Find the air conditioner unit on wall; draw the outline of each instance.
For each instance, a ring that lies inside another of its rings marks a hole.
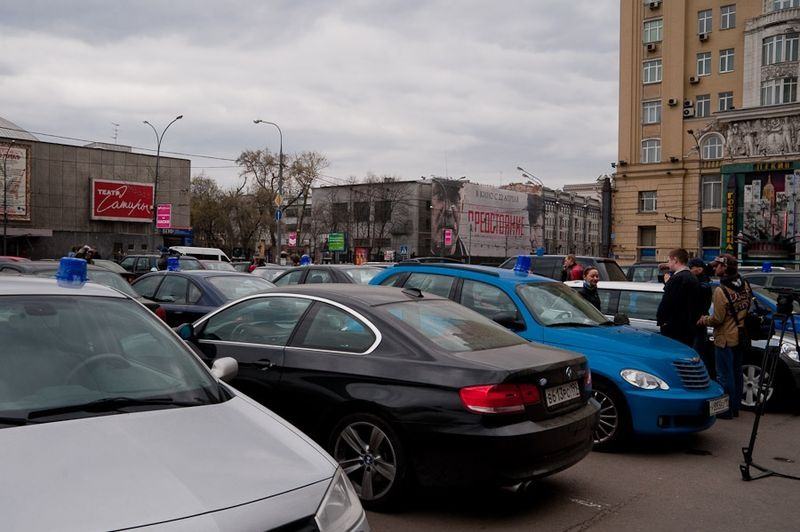
[[[658,44],[650,42],[652,43],[647,43],[647,45],[646,47],[648,52],[655,52],[657,49],[657,45]]]
[[[695,84],[699,83],[700,80],[699,77],[695,76],[691,76],[689,79],[689,83],[691,84]]]
[[[686,118],[693,118],[695,115],[695,110],[692,108],[684,108],[683,111],[683,117]]]
[[[674,98],[670,98],[668,101],[668,105],[672,107],[676,106],[679,102],[678,99]]]
[[[649,3],[649,8],[652,10],[654,10],[660,7],[662,2],[660,1],[662,0],[650,0]]]
[[[687,100],[684,100],[683,105],[684,108],[691,108],[695,105],[694,104],[693,100],[689,99],[685,99]]]
[[[702,33],[700,34],[699,35],[699,40],[703,42],[707,41],[709,37],[707,33]]]

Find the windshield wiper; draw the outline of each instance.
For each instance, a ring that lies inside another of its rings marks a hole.
[[[100,413],[117,411],[121,408],[135,406],[152,406],[150,405],[163,406],[188,407],[209,404],[207,401],[177,401],[169,397],[155,398],[136,398],[135,397],[110,397],[84,403],[42,409],[29,412],[27,418],[28,420],[37,418],[76,412],[96,412]]]

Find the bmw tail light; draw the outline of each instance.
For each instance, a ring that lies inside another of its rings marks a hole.
[[[592,388],[592,378],[590,369],[587,366],[586,371],[586,372],[584,376],[584,387],[585,391],[590,392],[591,392]]]
[[[465,387],[460,390],[460,397],[465,407],[468,411],[480,414],[502,414],[523,412],[526,405],[539,403],[541,399],[538,388],[531,384],[496,384]]]
[[[165,310],[162,306],[160,306],[156,308],[155,313],[159,318],[166,322],[167,314]]]

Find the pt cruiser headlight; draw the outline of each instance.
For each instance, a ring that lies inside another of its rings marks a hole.
[[[360,523],[365,523],[364,512],[358,497],[351,484],[342,470],[338,468],[330,485],[315,516],[315,520],[320,532],[356,531],[355,527]]]
[[[665,390],[669,390],[669,387],[667,383],[655,375],[643,371],[632,369],[625,369],[620,372],[620,376],[626,381],[636,387],[648,390],[658,389]]]
[[[796,362],[800,362],[800,354],[798,354],[797,348],[793,343],[789,343],[783,342],[780,347],[780,353]]]

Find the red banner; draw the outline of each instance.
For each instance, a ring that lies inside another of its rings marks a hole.
[[[153,216],[154,184],[120,181],[96,180],[92,181],[91,210],[91,220],[109,220],[135,222],[152,222]]]

